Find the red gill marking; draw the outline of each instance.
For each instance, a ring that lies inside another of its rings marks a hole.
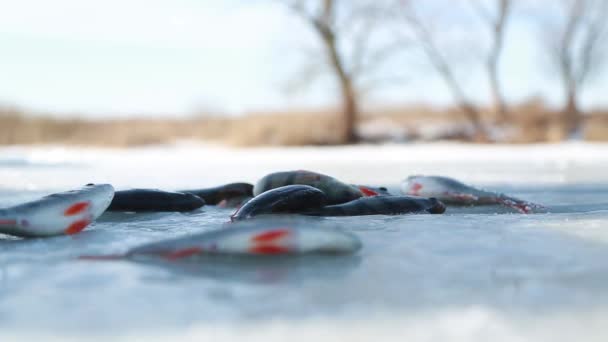
[[[378,196],[379,194],[379,193],[375,191],[364,186],[359,186],[359,189],[363,195],[363,196],[368,197]]]
[[[16,225],[17,223],[17,221],[13,219],[3,219],[5,220],[0,220],[0,225]]]
[[[64,216],[72,216],[81,213],[86,210],[90,207],[90,202],[86,201],[82,202],[78,202],[72,205],[64,211]]]
[[[203,253],[203,249],[199,247],[190,247],[166,253],[165,252],[162,256],[167,259],[170,260],[175,260],[195,255]]]
[[[276,229],[274,230],[266,231],[266,232],[259,234],[256,235],[251,238],[251,240],[257,243],[264,242],[268,242],[275,241],[284,237],[290,234],[290,231],[287,229]]]
[[[74,222],[65,229],[64,233],[68,235],[73,235],[79,233],[91,223],[91,219],[82,219]]]
[[[414,182],[411,186],[409,193],[411,195],[418,196],[419,194],[419,192],[423,187],[420,183]]]
[[[286,254],[290,252],[290,249],[287,247],[278,246],[274,245],[260,245],[262,246],[257,246],[250,248],[250,252],[254,254],[274,255],[281,254]]]

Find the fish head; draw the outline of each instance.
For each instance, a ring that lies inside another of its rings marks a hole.
[[[401,184],[401,192],[406,195],[418,196],[427,197],[437,196],[445,192],[445,185],[439,180],[434,177],[415,175],[417,176],[411,176],[404,180]]]
[[[52,194],[35,201],[22,204],[8,209],[14,216],[19,229],[15,235],[26,236],[49,236],[65,234],[71,235],[81,231],[104,212],[109,205],[114,195],[114,188],[108,184],[100,184],[98,185],[88,185],[80,189]]]

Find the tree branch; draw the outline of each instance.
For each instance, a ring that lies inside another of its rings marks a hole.
[[[460,84],[455,77],[451,67],[439,49],[432,34],[419,18],[415,10],[409,2],[402,3],[403,17],[413,31],[423,51],[445,83],[461,109],[475,128],[479,138],[484,140],[487,139],[487,134],[482,124],[479,112],[469,99],[463,90]]]
[[[589,19],[587,25],[582,28],[582,36],[581,52],[579,57],[581,61],[574,73],[576,82],[578,86],[582,86],[584,84],[593,68],[601,62],[596,59],[597,51],[606,32],[608,17],[608,1],[599,1],[599,8],[593,8],[587,11],[597,16]]]

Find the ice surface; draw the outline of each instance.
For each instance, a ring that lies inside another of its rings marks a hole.
[[[396,187],[409,174],[442,174],[549,206],[550,213],[533,215],[497,214],[495,209],[449,209],[446,215],[383,217],[326,218],[325,222],[357,233],[365,247],[355,256],[282,258],[278,260],[207,258],[185,262],[92,262],[75,259],[80,255],[120,253],[143,243],[220,228],[232,211],[208,207],[189,213],[107,214],[81,234],[57,238],[24,240],[0,235],[0,336],[5,340],[53,336],[57,338],[112,337],[166,340],[168,336],[197,340],[233,340],[296,341],[313,340],[534,341],[608,340],[608,217],[608,145],[574,144],[523,146],[479,146],[447,144],[384,145],[335,148],[234,149],[183,143],[174,145],[124,150],[82,149],[56,147],[14,147],[0,149],[0,206],[9,206],[59,190],[78,187],[89,182],[110,182],[118,188],[141,187],[172,189],[211,186],[234,181],[254,181],[270,171],[311,168],[349,182]]]

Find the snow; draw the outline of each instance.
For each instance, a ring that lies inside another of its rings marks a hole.
[[[398,145],[372,145],[318,148],[314,147],[290,148],[259,148],[237,149],[185,142],[173,145],[121,150],[54,147],[14,147],[1,149],[3,171],[0,186],[22,189],[62,188],[90,182],[112,182],[116,187],[149,186],[177,188],[196,185],[205,186],[233,180],[255,181],[267,173],[281,169],[312,169],[333,175],[346,181],[375,184],[395,184],[410,174],[444,174],[468,182],[510,184],[596,183],[608,180],[608,175],[601,166],[608,166],[608,144],[573,143],[549,145],[475,145],[447,143]],[[51,180],[56,173],[62,175]]]

